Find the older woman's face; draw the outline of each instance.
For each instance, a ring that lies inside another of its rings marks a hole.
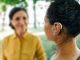
[[[45,21],[44,28],[45,33],[49,40],[53,40],[54,36],[52,30],[52,25],[50,25],[50,24],[47,17],[45,17],[45,19],[44,23]]]
[[[15,29],[16,30],[26,30],[28,22],[28,15],[23,11],[19,11],[14,14],[11,22],[13,26]]]

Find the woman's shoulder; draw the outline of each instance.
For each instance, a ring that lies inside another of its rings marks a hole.
[[[8,35],[3,38],[3,40],[8,39],[13,36],[13,34],[9,34],[11,35]]]
[[[55,56],[55,54],[51,56],[50,60],[54,60]]]
[[[8,42],[8,41],[13,35],[14,34],[9,34],[11,35],[8,35],[3,38],[3,42]]]
[[[76,59],[79,60],[80,60],[80,56]]]
[[[28,35],[25,35],[30,37],[31,38],[35,38],[33,39],[39,38],[39,36],[31,32],[27,32],[26,34]]]
[[[9,41],[9,38],[13,35],[11,34],[9,35],[4,37],[2,41],[2,45],[4,46],[8,46],[7,45]]]
[[[80,48],[79,50],[78,54],[79,52],[79,58],[78,56],[77,60],[80,60]]]

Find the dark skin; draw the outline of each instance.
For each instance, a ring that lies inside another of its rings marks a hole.
[[[60,22],[55,22],[53,25],[50,24],[47,17],[45,17],[45,25],[44,25],[44,30],[47,37],[48,37],[49,40],[54,41],[56,43],[56,46],[57,46],[57,50],[56,50],[56,53],[53,55],[54,56],[52,59],[52,60],[76,60],[79,57],[80,54],[79,53],[80,53],[80,51],[79,50],[76,43],[76,40],[75,37],[72,37],[67,34],[68,33],[63,31],[60,33],[61,30],[62,30],[62,24]],[[59,34],[60,33],[60,34]]]

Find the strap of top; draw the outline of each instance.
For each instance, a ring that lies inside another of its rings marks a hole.
[[[80,60],[80,56],[79,56],[77,60]]]

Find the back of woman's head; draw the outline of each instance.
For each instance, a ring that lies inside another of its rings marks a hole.
[[[55,22],[60,22],[62,25],[66,27],[68,32],[67,33],[71,36],[75,37],[76,36],[80,33],[80,6],[78,2],[74,0],[54,0],[56,1],[52,2],[47,11],[46,17],[47,16],[49,18],[49,22],[52,26]]]

